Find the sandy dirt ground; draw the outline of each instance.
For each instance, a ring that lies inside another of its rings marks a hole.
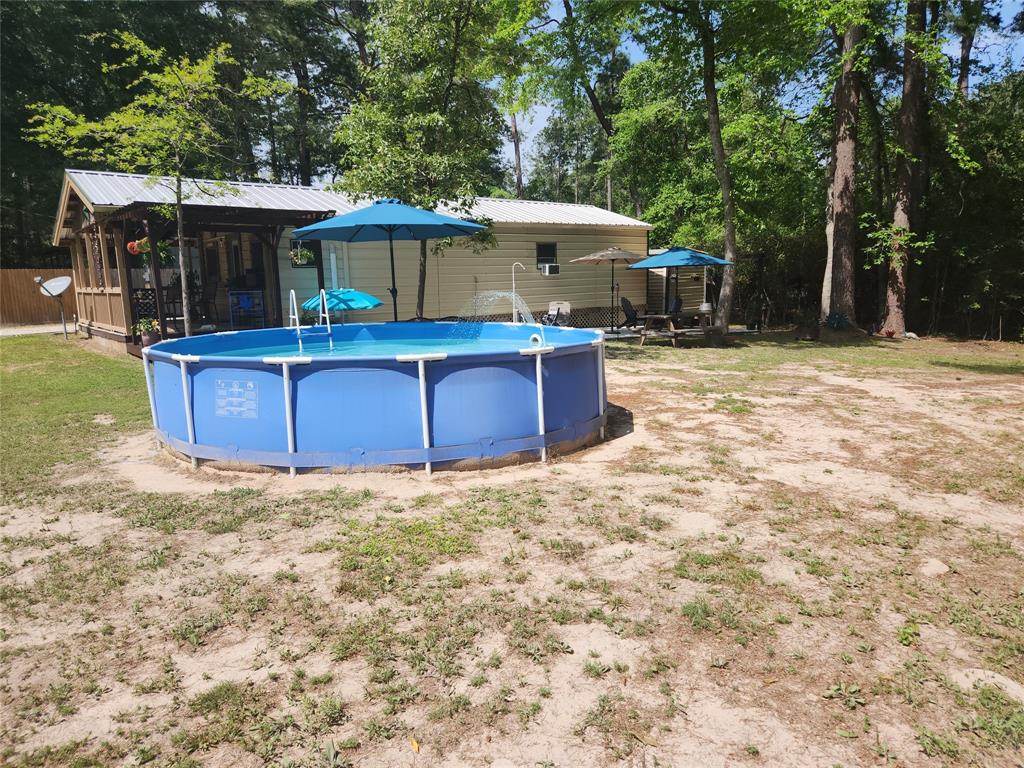
[[[283,475],[191,469],[163,453],[148,434],[127,434],[99,447],[94,463],[56,471],[59,489],[50,499],[2,510],[2,763],[15,765],[442,766],[1024,765],[1024,380],[997,368],[858,364],[854,357],[794,360],[736,356],[719,363],[712,351],[623,348],[608,355],[608,441],[553,461],[477,471]]]

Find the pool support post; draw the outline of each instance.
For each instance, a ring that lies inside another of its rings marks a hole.
[[[417,362],[421,419],[423,449],[429,453],[431,447],[429,414],[427,394],[426,373],[425,365],[427,361],[447,360],[447,353],[438,353],[399,355],[395,358],[397,362]],[[425,471],[428,475],[432,475],[432,463],[429,459],[424,462]]]
[[[179,363],[181,378],[183,400],[189,444],[195,446],[196,440],[187,368],[188,363],[200,361],[200,357],[195,355],[172,354],[172,359]],[[193,454],[190,458],[193,469],[198,468],[198,460]]]
[[[538,346],[519,350],[521,355],[535,355],[535,363],[536,392],[538,417],[538,434],[542,439],[542,445],[540,454],[542,462],[547,462],[548,454],[546,442],[543,442],[546,432],[544,412],[543,369],[542,360],[542,355],[553,351],[555,346]]]
[[[604,416],[606,411],[605,392],[605,352],[604,335],[602,331],[600,338],[593,341],[592,344],[597,349],[598,385],[598,404],[599,416]],[[602,422],[600,429],[600,439],[605,440],[605,426]]]
[[[288,451],[289,455],[296,454],[296,445],[295,428],[291,398],[291,388],[290,365],[297,364],[308,364],[312,361],[312,357],[265,357],[262,362],[272,365],[276,364],[282,366],[282,374],[284,405]],[[296,467],[292,464],[289,468],[289,475],[294,478],[297,473]]]
[[[148,349],[144,347],[141,352],[144,370],[144,374],[150,406],[152,420],[154,429],[158,430],[156,406],[152,377],[152,373],[150,369],[151,362],[148,356]]]

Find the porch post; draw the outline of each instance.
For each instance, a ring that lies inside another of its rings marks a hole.
[[[132,335],[133,315],[131,305],[131,277],[126,262],[124,244],[125,226],[112,226],[113,245],[115,254],[116,267],[121,295],[122,311],[124,316],[125,330],[126,335]]]
[[[82,318],[82,290],[85,286],[85,279],[82,268],[80,254],[80,244],[77,238],[72,238],[70,242],[70,247],[74,280],[76,311],[76,320],[75,329],[77,334],[77,321]]]
[[[162,285],[162,281],[160,273],[160,259],[157,247],[156,229],[152,221],[151,215],[148,211],[144,222],[147,239],[150,249],[150,264],[152,284],[155,291],[155,301],[161,338],[167,338],[166,323]]]
[[[107,308],[107,315],[110,321],[109,325],[114,327],[114,322],[112,294],[113,288],[108,263],[107,233],[105,227],[101,222],[96,224],[99,247],[99,256],[101,263],[104,285],[104,291]]]
[[[272,307],[272,313],[269,318],[271,326],[278,327],[283,326],[283,304],[280,280],[280,272],[278,260],[278,251],[283,232],[283,226],[265,227],[265,235],[258,236],[268,250],[267,257],[270,262],[270,269],[265,271],[265,281],[269,281],[270,290],[267,299]]]
[[[319,253],[317,253],[315,262],[318,286],[317,291],[326,289],[325,280],[323,258],[323,242],[319,241]]]

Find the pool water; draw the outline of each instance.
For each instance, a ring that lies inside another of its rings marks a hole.
[[[516,352],[522,348],[532,346],[528,341],[513,339],[489,338],[460,338],[456,337],[426,338],[342,340],[335,338],[332,346],[324,331],[303,331],[301,355],[316,358],[341,358],[382,357],[439,352],[451,354],[479,354]],[[285,344],[247,347],[243,350],[223,350],[207,352],[204,356],[217,357],[235,357],[242,354],[256,358],[295,356],[300,354],[298,341]]]

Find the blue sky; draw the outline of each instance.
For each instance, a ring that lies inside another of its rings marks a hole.
[[[999,68],[1009,64],[1015,68],[1021,68],[1024,63],[1024,37],[986,30],[976,40],[974,55],[981,63]],[[523,118],[519,120],[519,127],[522,138],[522,155],[525,175],[528,179],[530,168],[530,157],[536,136],[543,128],[552,113],[551,106],[541,104],[536,106]],[[1024,0],[1003,0],[996,5],[1004,26],[1024,9]],[[633,63],[646,59],[646,52],[631,39],[624,45],[623,49]],[[950,37],[945,46],[946,53],[951,56],[959,56],[959,41]],[[506,141],[502,151],[511,168],[513,161],[513,149],[511,143]],[[561,9],[554,3],[552,15],[559,16]]]

